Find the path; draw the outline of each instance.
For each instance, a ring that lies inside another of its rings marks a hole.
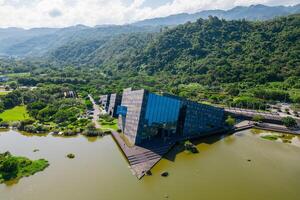
[[[96,129],[101,128],[99,121],[98,123],[99,115],[101,112],[100,108],[99,107],[94,100],[91,95],[88,95],[90,99],[90,100],[93,104],[93,110],[94,108],[93,113],[93,118],[92,120],[95,125],[95,127],[98,128]]]
[[[266,119],[276,121],[281,121],[282,119],[282,118],[278,113],[274,112],[269,112],[253,110],[248,109],[232,108],[225,108],[225,112],[226,112],[233,115],[246,117],[248,118],[252,118],[256,115],[258,115],[262,116]]]

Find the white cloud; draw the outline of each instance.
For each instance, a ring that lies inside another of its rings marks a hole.
[[[300,0],[217,0],[180,0],[166,1],[166,3],[161,6],[155,7],[144,7],[145,0],[131,0],[130,4],[127,0],[0,0],[0,27],[23,27],[27,28],[36,27],[63,27],[78,24],[83,24],[93,26],[99,24],[120,24],[127,23],[143,19],[155,17],[165,16],[182,12],[195,12],[200,10],[213,9],[228,9],[240,5],[262,4],[273,5],[292,5],[300,3]],[[150,5],[148,1],[146,5]]]

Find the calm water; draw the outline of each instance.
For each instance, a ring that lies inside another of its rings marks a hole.
[[[30,177],[21,179],[17,184],[10,185],[0,184],[0,200],[109,200],[132,199],[149,200],[164,199],[167,194],[169,199],[186,200],[192,199],[253,200],[264,200],[268,199],[277,200],[298,200],[300,195],[300,147],[289,144],[265,140],[255,136],[249,131],[240,132],[239,134],[226,137],[222,139],[212,138],[198,143],[199,154],[190,154],[181,151],[180,147],[176,148],[152,170],[153,176],[146,177],[139,181],[133,176],[128,168],[128,164],[111,137],[108,136],[91,141],[84,137],[64,138],[49,136],[39,137],[35,136],[30,137],[12,131],[5,133],[0,133],[0,151],[9,151],[16,155],[26,156],[32,159],[44,158],[50,161],[50,166],[44,171]],[[64,156],[69,153],[74,153],[77,157],[72,161]],[[169,177],[164,178],[159,175],[164,169],[170,173]],[[33,150],[37,148],[41,151],[34,153]]]

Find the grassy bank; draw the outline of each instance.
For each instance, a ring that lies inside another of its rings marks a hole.
[[[106,130],[106,129],[108,130],[112,130],[117,131],[118,129],[118,119],[111,119],[107,120],[106,118],[100,118],[99,123],[100,121],[101,127],[101,129]]]
[[[0,114],[0,118],[4,119],[3,120],[3,121],[8,122],[15,121],[19,121],[23,120],[28,119],[30,118],[28,113],[26,109],[26,106],[17,106],[11,109],[7,110]]]
[[[11,180],[19,179],[23,177],[27,177],[33,175],[38,172],[42,171],[49,166],[49,164],[47,160],[43,159],[41,159],[33,161],[27,158],[23,157],[19,157],[13,156],[8,152],[4,153],[0,153],[0,183]]]

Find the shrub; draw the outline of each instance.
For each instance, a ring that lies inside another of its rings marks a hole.
[[[0,171],[4,180],[10,180],[16,177],[17,177],[18,171],[18,160],[16,158],[9,156],[8,158],[4,159],[4,160],[0,166]]]
[[[112,117],[108,114],[103,114],[105,115],[100,115],[100,118],[107,122],[113,122],[114,118]]]
[[[264,117],[260,115],[254,115],[252,119],[253,121],[258,122],[262,122],[264,119]]]
[[[20,122],[18,121],[14,122],[12,124],[13,129],[14,128],[18,128],[20,126]]]
[[[9,123],[5,122],[0,122],[0,127],[7,128],[9,128]]]
[[[103,133],[106,135],[111,134],[113,132],[109,130],[105,130]]]
[[[36,121],[29,119],[25,120],[20,121],[18,128],[19,130],[23,131],[26,125],[31,125]]]
[[[235,118],[234,118],[230,116],[228,116],[226,120],[227,121],[225,121],[228,126],[233,126],[236,122]]]
[[[282,120],[283,123],[286,127],[291,128],[297,126],[297,123],[295,119],[291,117],[284,117]]]
[[[29,133],[36,133],[36,127],[33,125],[26,125],[23,130]]]

